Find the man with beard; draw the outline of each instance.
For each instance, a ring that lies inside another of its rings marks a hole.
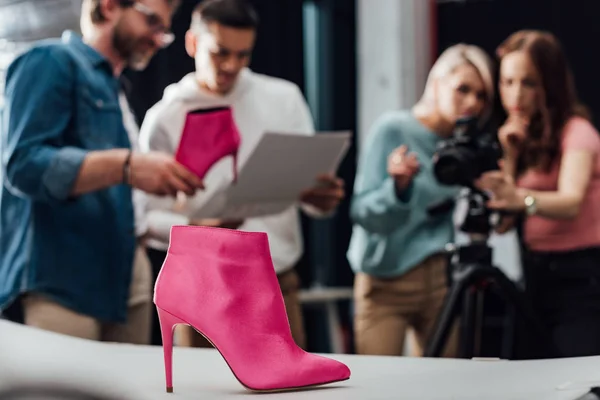
[[[0,311],[20,303],[25,324],[60,333],[89,339],[148,344],[151,310],[149,264],[139,258],[145,254],[140,248],[141,240],[135,235],[136,215],[132,194],[142,191],[158,195],[174,195],[179,191],[192,195],[203,183],[167,154],[155,152],[142,154],[135,151],[125,129],[119,102],[119,76],[125,67],[144,68],[158,49],[171,43],[170,21],[176,5],[174,0],[84,0],[82,10],[82,38],[72,32],[65,32],[60,40],[44,40],[17,58],[7,70],[5,102],[2,118],[2,190],[0,194]]]

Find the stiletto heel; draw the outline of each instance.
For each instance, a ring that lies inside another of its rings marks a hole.
[[[177,324],[186,324],[185,322],[169,313],[157,307],[158,316],[160,323],[161,332],[163,345],[164,361],[166,384],[166,393],[173,393],[172,372],[173,339],[174,333],[174,329]]]
[[[172,391],[172,349],[173,327],[179,323],[188,324],[203,335],[222,356],[237,380],[245,387],[253,391],[266,392],[289,390],[317,386],[345,380],[350,377],[350,369],[341,362],[304,351],[295,342],[292,336],[280,286],[273,266],[268,238],[264,232],[254,232],[199,226],[172,226],[166,259],[155,283],[154,301],[159,311],[163,341],[167,382],[167,391]]]

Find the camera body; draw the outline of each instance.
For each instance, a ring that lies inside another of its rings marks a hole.
[[[472,187],[474,181],[485,172],[499,169],[498,163],[502,156],[501,147],[495,135],[480,130],[477,125],[477,118],[466,118],[457,121],[453,136],[446,140],[440,142],[433,160],[433,169],[434,175],[439,182],[446,185],[459,185],[465,187]]]

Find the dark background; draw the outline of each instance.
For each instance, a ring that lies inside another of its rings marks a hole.
[[[443,3],[438,6],[438,41],[440,49],[461,41],[477,45],[488,51],[490,55],[495,56],[496,47],[513,32],[523,29],[539,29],[549,31],[557,36],[562,43],[574,74],[579,95],[582,101],[589,106],[596,123],[600,109],[600,99],[597,95],[598,72],[600,68],[600,57],[596,55],[597,48],[596,44],[600,38],[600,26],[597,22],[600,15],[600,2],[585,0],[474,0],[464,3]]]
[[[309,87],[316,88],[314,94],[320,101],[311,105],[315,114],[317,130],[356,130],[356,9],[354,0],[253,0],[262,21],[258,33],[258,40],[250,67],[257,72],[287,79],[298,84],[306,93]],[[469,0],[460,2],[443,2],[437,6],[438,32],[438,54],[447,47],[458,42],[465,42],[481,46],[493,56],[497,46],[511,33],[520,29],[542,29],[552,31],[562,41],[574,72],[580,96],[597,118],[600,107],[600,100],[596,94],[597,72],[600,68],[600,62],[594,45],[600,36],[600,26],[597,22],[600,12],[600,2],[592,0]],[[348,216],[349,196],[342,204],[336,217],[331,221],[311,221],[303,217],[306,251],[300,271],[303,286],[308,287],[316,281],[325,284],[351,286],[353,277],[345,255],[352,230]],[[193,60],[184,52],[184,36],[190,22],[191,11],[200,0],[185,0],[174,19],[173,30],[177,37],[174,43],[155,57],[147,69],[140,73],[126,72],[133,85],[130,100],[140,123],[143,119],[146,110],[158,101],[167,85],[177,81],[194,69]],[[312,351],[328,351],[323,316],[318,309],[307,309],[306,316],[309,346]],[[339,173],[345,182],[349,194],[354,182],[356,149],[354,145],[341,166]],[[350,309],[347,303],[342,310],[342,317],[347,327],[348,351],[352,351],[351,342]],[[311,76],[305,67],[305,62],[315,56],[318,67],[317,76]],[[304,26],[311,26],[317,39],[315,43],[305,43]],[[492,316],[487,327],[494,336],[498,324],[493,322],[494,311],[503,310],[494,306],[492,297]],[[305,21],[304,7],[312,7],[317,20]],[[496,346],[492,346],[491,352],[498,350]]]

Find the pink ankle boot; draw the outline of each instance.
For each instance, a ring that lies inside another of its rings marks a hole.
[[[202,180],[214,164],[226,156],[233,156],[233,183],[237,182],[238,174],[238,153],[241,142],[241,138],[233,116],[232,107],[224,106],[215,108],[194,110],[187,113],[181,139],[175,155],[175,159],[194,173]]]
[[[281,292],[273,266],[266,234],[225,229],[193,226],[172,226],[168,254],[156,282],[154,299],[159,315],[162,333],[167,392],[172,392],[172,362],[173,330],[176,324],[190,325],[210,341],[223,357],[238,381],[247,388],[254,391],[279,391],[320,385],[349,379],[350,369],[340,362],[303,351],[293,340]]]

